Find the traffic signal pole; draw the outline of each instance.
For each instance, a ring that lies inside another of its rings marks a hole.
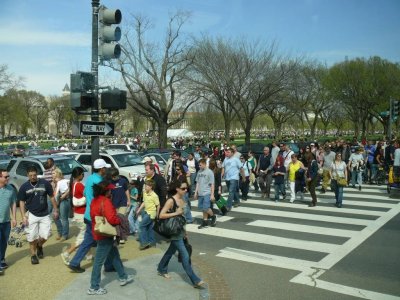
[[[99,93],[98,76],[98,32],[99,12],[100,0],[92,0],[92,52],[91,67],[91,71],[94,76],[94,98],[92,102],[91,113],[91,121],[99,121],[99,104],[98,97]],[[99,158],[99,136],[91,136],[91,149],[92,167],[95,160]]]

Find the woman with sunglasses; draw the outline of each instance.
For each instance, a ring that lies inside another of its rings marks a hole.
[[[175,170],[176,172],[174,178],[172,178],[172,182],[176,181],[180,182],[184,182],[187,184],[188,188],[184,196],[184,200],[186,203],[188,207],[188,209],[185,214],[185,217],[188,223],[193,223],[193,218],[191,212],[191,207],[189,197],[189,193],[190,185],[188,181],[188,174],[186,171],[185,166],[181,163],[180,162],[176,164]],[[190,174],[189,177],[190,179]]]
[[[182,260],[182,266],[189,277],[192,283],[195,288],[200,288],[204,286],[204,282],[195,274],[191,265],[189,254],[184,243],[184,239],[186,236],[186,232],[184,229],[181,233],[170,237],[171,242],[169,247],[163,256],[157,267],[158,275],[170,280],[171,277],[168,273],[168,265],[170,260],[177,250],[178,251]],[[185,211],[189,209],[184,200],[184,196],[188,189],[187,183],[185,182],[175,180],[170,185],[169,193],[171,196],[166,202],[160,213],[159,218],[162,219],[167,219],[181,215],[185,215]]]

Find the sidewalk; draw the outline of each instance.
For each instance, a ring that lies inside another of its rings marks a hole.
[[[37,266],[30,263],[29,245],[23,236],[23,247],[8,246],[6,254],[6,261],[10,266],[0,278],[0,299],[14,300],[21,299],[39,299],[43,300],[58,299],[97,299],[97,297],[112,297],[112,299],[127,299],[133,297],[138,300],[165,299],[208,299],[208,289],[199,290],[194,288],[176,257],[172,258],[169,265],[169,272],[172,278],[168,280],[157,275],[156,267],[163,253],[163,249],[168,245],[164,242],[161,246],[157,243],[157,248],[152,248],[142,251],[138,250],[138,244],[132,236],[125,244],[120,246],[120,253],[127,273],[134,276],[134,281],[124,287],[120,287],[117,280],[116,273],[102,273],[102,279],[101,286],[107,288],[108,292],[105,296],[88,296],[86,292],[90,285],[91,261],[82,261],[81,267],[86,268],[86,272],[79,274],[71,272],[63,263],[60,256],[63,247],[68,246],[75,241],[76,229],[72,226],[71,239],[65,242],[56,242],[54,234],[44,246],[44,257]],[[194,268],[200,277],[201,275],[195,264]],[[53,234],[56,232],[53,227]]]
[[[62,290],[55,299],[59,300],[104,298],[109,297],[116,300],[121,299],[152,300],[167,299],[178,300],[199,299],[199,290],[193,288],[189,279],[181,266],[176,259],[172,258],[169,267],[169,273],[172,279],[165,279],[157,275],[156,267],[162,256],[162,253],[147,256],[125,262],[124,265],[127,273],[134,276],[134,281],[123,287],[119,286],[116,273],[102,273],[102,282],[101,286],[106,288],[108,292],[106,295],[93,297],[86,295],[86,290],[88,289],[90,280],[90,272],[86,272],[78,275],[77,278]]]

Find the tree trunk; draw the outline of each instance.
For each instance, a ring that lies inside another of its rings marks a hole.
[[[158,142],[159,148],[165,149],[166,148],[167,148],[168,139],[167,136],[168,125],[167,124],[167,120],[163,121],[164,120],[160,120],[157,122],[158,126],[158,133],[159,137]]]
[[[230,134],[231,120],[227,118],[224,118],[225,139],[228,143],[230,140]]]
[[[245,144],[249,146],[250,146],[251,138],[251,128],[252,126],[251,122],[247,122],[247,123],[244,129],[245,137]]]

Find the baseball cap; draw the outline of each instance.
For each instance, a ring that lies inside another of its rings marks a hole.
[[[148,156],[144,157],[145,158],[141,161],[143,162],[141,163],[152,162],[152,159],[149,157]]]
[[[111,167],[111,165],[106,163],[104,159],[98,159],[96,160],[95,160],[93,165],[94,169],[109,168]]]

